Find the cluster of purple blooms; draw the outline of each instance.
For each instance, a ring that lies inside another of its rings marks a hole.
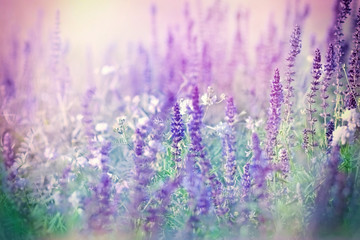
[[[335,27],[330,31],[332,35],[327,44],[326,63],[321,63],[321,49],[315,49],[311,73],[312,80],[305,85],[310,89],[306,95],[306,122],[301,122],[294,106],[297,99],[294,83],[297,79],[296,64],[302,47],[301,24],[295,26],[289,41],[289,50],[285,66],[275,67],[283,57],[282,50],[277,51],[268,46],[277,41],[269,36],[269,43],[260,42],[258,55],[264,57],[259,75],[268,77],[274,71],[270,86],[268,110],[265,115],[267,119],[264,130],[251,125],[240,134],[239,128],[245,121],[238,112],[237,96],[230,94],[218,102],[212,99],[210,104],[202,104],[201,89],[225,72],[231,81],[225,80],[220,85],[229,86],[239,68],[249,75],[251,71],[245,67],[249,62],[249,58],[232,55],[229,67],[222,63],[225,58],[222,53],[213,49],[210,40],[216,32],[210,32],[200,51],[188,10],[184,13],[187,23],[186,35],[188,39],[186,51],[176,50],[180,45],[170,31],[168,42],[167,61],[155,62],[151,53],[139,46],[139,52],[144,65],[140,75],[144,75],[146,92],[150,95],[154,86],[152,65],[166,65],[166,70],[159,70],[159,78],[170,86],[161,97],[161,107],[152,107],[151,111],[141,107],[137,98],[132,99],[132,104],[138,104],[135,115],[140,112],[147,121],[129,120],[129,128],[122,132],[133,135],[133,141],[119,147],[113,140],[113,136],[104,130],[96,131],[93,105],[96,88],[88,88],[82,101],[80,119],[84,141],[82,149],[76,141],[69,141],[74,153],[62,168],[62,174],[56,175],[61,195],[63,208],[71,208],[70,195],[63,192],[74,190],[70,179],[88,167],[96,177],[86,178],[87,195],[82,195],[79,201],[84,214],[87,228],[98,233],[108,233],[118,222],[149,239],[164,238],[166,227],[171,226],[173,230],[185,229],[187,239],[196,238],[198,234],[208,231],[205,226],[209,216],[220,225],[230,229],[255,225],[260,230],[270,218],[267,213],[273,203],[271,192],[279,186],[291,192],[287,186],[297,181],[293,176],[296,166],[306,173],[312,171],[311,166],[297,162],[296,153],[314,161],[314,169],[323,168],[323,172],[315,176],[320,178],[307,200],[312,211],[309,230],[315,237],[321,232],[343,223],[349,207],[353,200],[356,184],[352,184],[355,178],[349,165],[354,164],[346,158],[351,145],[332,144],[334,131],[341,123],[340,114],[344,109],[358,111],[360,64],[360,9],[356,20],[351,43],[344,38],[343,28],[350,11],[350,0],[338,0]],[[15,168],[17,143],[11,131],[5,131],[1,138],[2,156],[7,179],[6,187],[11,196],[17,197],[12,187],[20,175]],[[211,105],[221,105],[225,98],[224,114],[220,139],[222,148],[216,149],[221,157],[211,155],[210,142],[220,142],[208,133],[208,129],[214,129],[205,117]],[[60,88],[62,98],[66,95],[65,87],[60,80],[60,39],[57,32],[53,40],[52,71]],[[239,19],[247,19],[246,13],[236,15],[237,25],[236,36],[233,48],[235,52],[246,55]],[[121,181],[114,167],[121,157],[131,159],[128,179]],[[212,15],[222,18],[225,13],[214,9],[221,6],[220,1],[208,13],[210,21]],[[178,83],[175,73],[178,68],[183,72],[183,84]],[[48,159],[60,153],[44,147],[44,155],[49,155]],[[296,141],[295,129],[303,129],[303,140]],[[298,13],[296,19],[300,24],[308,13],[307,7],[302,14]],[[128,192],[119,193],[119,185],[129,182]],[[106,93],[109,98],[122,98],[120,93],[112,95],[113,88]],[[227,71],[211,72],[218,65]],[[168,216],[175,213],[183,217],[179,220]],[[284,79],[280,79],[280,70],[285,67]],[[138,82],[138,76],[136,71],[131,79]],[[153,54],[157,56],[158,47],[154,44]],[[122,111],[127,108],[120,104],[116,109]],[[155,22],[156,10],[153,6],[152,17]],[[351,48],[348,63],[346,47]],[[79,163],[80,156],[86,159],[84,164]],[[289,205],[290,194],[283,200]],[[182,94],[186,94],[187,100],[181,101]],[[249,93],[255,97],[257,93],[255,89]],[[50,185],[45,177],[42,185]],[[89,163],[98,160],[99,164],[95,166]],[[335,91],[330,93],[331,85],[335,86]],[[76,120],[64,117],[70,122]],[[346,91],[341,90],[345,83]],[[120,214],[120,201],[123,210]],[[246,154],[244,149],[251,149]],[[120,148],[123,155],[119,157]],[[57,30],[59,18],[57,14]]]

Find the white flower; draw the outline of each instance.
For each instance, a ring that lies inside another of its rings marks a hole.
[[[350,110],[346,110],[342,115],[342,120],[347,122],[347,126],[352,130],[355,131],[356,127],[360,127],[360,114],[355,110],[357,109],[352,109]]]
[[[155,113],[156,110],[159,103],[159,99],[151,95],[149,97],[149,107],[148,105],[149,110],[151,113]]]
[[[225,123],[221,121],[222,122],[220,122],[216,125],[214,129],[215,129],[215,130],[218,134],[220,137],[224,137],[229,131],[227,124],[225,124]]]
[[[61,200],[60,193],[59,192],[55,192],[57,193],[53,194],[53,199],[55,203],[55,205],[59,205],[59,204]]]
[[[138,105],[140,102],[140,98],[137,94],[132,100],[132,102],[134,105]]]
[[[207,93],[206,93],[201,96],[202,104],[208,106],[210,106],[216,103],[217,97],[214,93],[214,89],[213,88],[209,86],[207,90]]]
[[[68,197],[68,201],[72,204],[73,208],[76,208],[74,209],[78,208],[80,201],[79,196],[78,198],[78,194],[77,192],[73,192],[69,198]]]
[[[205,105],[209,106],[213,105],[216,101],[217,100],[217,96],[216,95],[212,96],[210,96],[206,93],[201,96],[202,104]]]
[[[125,130],[126,130],[126,126],[125,124],[126,120],[126,116],[121,116],[116,118],[116,122],[113,126],[113,130],[118,133],[120,134],[124,134]]]
[[[346,142],[351,142],[351,139],[353,134],[348,127],[349,126],[340,126],[336,128],[336,129],[333,133],[333,139],[332,146],[335,146],[340,143],[341,144],[346,144]]]
[[[149,147],[154,148],[158,148],[159,144],[158,142],[154,140],[150,140],[148,143]]]
[[[86,162],[87,161],[85,157],[81,156],[77,158],[77,162],[80,166],[84,166],[84,165]]]
[[[95,167],[101,168],[101,158],[100,154],[95,154],[95,157],[94,158],[90,158],[89,160],[89,164]]]
[[[190,99],[180,99],[180,105],[179,103],[180,109],[180,113],[181,115],[185,115],[187,113],[188,109],[188,106],[191,110],[192,108],[192,103]]]
[[[143,126],[147,124],[148,120],[149,120],[148,117],[141,117],[143,118],[139,118],[137,123],[137,127]]]
[[[50,148],[47,147],[45,150],[44,155],[46,158],[51,159],[54,157],[54,149]]]
[[[84,116],[80,114],[78,114],[77,113],[76,118],[78,121],[82,121],[82,120]]]
[[[249,116],[245,121],[246,121],[246,128],[247,128],[253,132],[255,132],[256,128],[260,127],[263,122],[263,121],[264,120],[260,119],[256,121]]]
[[[151,153],[149,148],[147,147],[145,147],[144,151],[143,156],[147,157],[151,157]]]
[[[101,123],[96,124],[95,129],[97,132],[103,132],[107,130],[108,128],[108,124],[103,122]]]
[[[347,143],[353,143],[355,134],[357,126],[358,127],[360,127],[360,115],[355,108],[350,110],[346,110],[342,115],[342,119],[345,124],[344,126],[340,126],[336,128],[336,129],[333,133],[333,140],[332,145],[334,146],[338,144],[342,144],[343,145]]]
[[[101,70],[101,74],[103,75],[107,75],[115,72],[116,68],[115,66],[108,66],[106,65],[102,67]]]
[[[246,122],[246,128],[250,130],[254,131],[255,125],[254,121],[250,116],[245,120]]]
[[[131,97],[127,95],[127,96],[124,97],[124,101],[128,103],[131,101]]]
[[[129,189],[129,187],[127,181],[123,181],[122,183],[116,183],[115,185],[116,193],[119,194],[124,190],[122,189]]]

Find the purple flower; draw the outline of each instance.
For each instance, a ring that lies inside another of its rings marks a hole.
[[[318,81],[320,79],[322,72],[321,67],[322,69],[321,58],[321,54],[319,49],[316,49],[315,52],[313,63],[312,74],[313,78]],[[318,90],[317,88],[316,90]]]
[[[269,160],[271,160],[274,154],[273,150],[277,143],[277,136],[278,134],[281,121],[281,106],[283,99],[282,84],[281,86],[280,79],[279,70],[277,69],[276,68],[274,78],[271,85],[270,104],[268,116],[268,119],[266,127],[267,134],[266,153]]]
[[[260,141],[258,135],[255,133],[253,133],[252,138],[252,150],[253,154],[252,163],[250,167],[251,172],[250,173],[253,178],[254,181],[253,190],[254,197],[257,199],[261,199],[265,197],[266,195],[266,178],[272,169],[268,162],[268,161],[264,156],[261,149],[260,145]]]
[[[345,44],[343,30],[343,25],[347,17],[347,15],[349,15],[351,11],[350,6],[351,0],[340,0],[339,9],[334,33],[335,37],[334,41],[335,53],[335,61],[336,65],[335,72],[336,84],[336,88],[334,92],[335,96],[336,94],[338,99],[340,97],[343,95],[343,90],[341,89],[343,85],[344,84],[340,81],[343,77],[342,73],[341,75],[342,69],[342,58],[344,55],[344,48]],[[338,103],[335,107],[335,114],[336,116],[340,116],[341,108],[343,108]],[[335,125],[337,125],[336,123],[335,121]]]
[[[349,61],[348,81],[347,88],[345,94],[345,106],[348,110],[352,109],[357,108],[357,104],[356,100],[359,95],[358,89],[360,85],[359,81],[360,77],[360,8],[357,16],[356,23],[356,27],[355,31],[353,35],[353,48],[350,54]]]
[[[250,171],[250,163],[246,163],[244,167],[244,171],[242,177],[242,183],[243,199],[246,200],[248,196],[250,190],[251,184]]]
[[[135,180],[134,193],[132,205],[132,209],[131,209],[133,217],[137,218],[140,212],[139,208],[143,201],[145,201],[147,197],[146,187],[150,182],[151,178],[153,175],[153,170],[150,165],[150,161],[149,157],[144,156],[145,144],[144,139],[146,136],[143,129],[138,128],[135,133],[135,137],[136,137],[134,145],[135,151],[134,161],[135,165],[134,180]]]
[[[111,198],[111,194],[112,182],[110,177],[108,173],[109,169],[108,165],[109,157],[109,153],[111,149],[111,142],[105,142],[100,151],[101,153],[101,160],[102,172],[99,184],[93,188],[93,192],[94,190],[93,196],[90,203],[95,205],[95,212],[88,217],[89,225],[93,230],[102,231],[107,230],[108,226],[111,222],[110,220],[111,216],[115,214],[115,206],[114,202],[112,202]]]
[[[9,100],[10,98],[15,97],[16,93],[16,88],[15,83],[11,77],[7,76],[6,75],[2,83],[5,90],[5,95],[3,101],[5,100]]]
[[[158,211],[156,208],[149,208],[149,210],[143,211],[143,204],[149,197],[147,190],[149,184],[155,173],[153,166],[156,160],[156,155],[158,151],[158,147],[161,142],[164,128],[163,119],[165,119],[174,103],[174,96],[171,92],[167,94],[165,102],[160,111],[151,117],[147,125],[137,128],[135,132],[134,153],[134,158],[135,168],[133,177],[134,179],[134,191],[132,197],[132,202],[130,208],[130,212],[133,222],[133,228],[138,227],[138,220],[142,220],[145,221],[144,229],[147,231],[155,231],[156,228],[150,227],[155,223],[160,225],[161,219],[157,217]],[[181,141],[181,128],[179,130],[181,115],[175,117],[177,119],[176,124],[171,127],[176,127],[175,136],[173,132],[173,141]],[[175,183],[179,184],[181,180],[176,177]],[[166,203],[162,208],[160,205],[160,210],[166,207]],[[170,194],[170,190],[163,190],[166,192]],[[144,142],[147,137],[149,142]]]
[[[311,83],[310,90],[310,91],[307,95],[307,101],[308,105],[306,110],[307,112],[308,118],[307,116],[308,124],[309,125],[304,131],[304,142],[303,146],[307,152],[309,146],[313,152],[314,148],[319,145],[315,142],[315,135],[316,131],[315,128],[315,124],[317,120],[314,115],[316,111],[314,104],[316,101],[315,102],[316,93],[319,89],[320,82],[319,80],[321,76],[322,72],[321,67],[322,69],[320,49],[316,49],[314,58],[313,63],[312,73],[313,79]]]
[[[8,171],[10,169],[15,162],[15,157],[13,141],[11,134],[7,131],[5,131],[2,137],[3,153],[5,167]]]
[[[321,92],[320,96],[322,101],[321,106],[323,111],[319,114],[324,120],[325,134],[327,125],[328,124],[327,119],[330,115],[327,111],[327,107],[329,106],[328,101],[329,96],[327,92],[328,87],[330,86],[333,75],[334,72],[336,67],[335,58],[335,53],[333,44],[330,43],[328,49],[326,57],[326,63],[324,66],[324,73],[325,75],[323,79],[321,88]]]
[[[172,152],[174,159],[175,162],[178,163],[181,161],[181,150],[179,146],[180,141],[184,138],[184,133],[185,129],[180,112],[180,108],[178,103],[175,103],[173,110],[174,112],[171,125],[172,139]]]
[[[292,113],[293,115],[292,105],[293,107],[294,89],[292,83],[294,80],[295,73],[294,69],[295,61],[297,56],[300,52],[301,48],[301,31],[299,26],[297,25],[294,29],[290,39],[290,50],[289,54],[287,58],[287,69],[285,78],[284,91],[284,107],[285,105],[284,112],[284,121],[291,130],[292,126],[293,118]],[[291,145],[291,140],[294,136],[289,132],[289,145]]]
[[[166,210],[170,202],[171,198],[171,194],[178,188],[181,183],[183,179],[183,169],[180,169],[179,164],[176,167],[178,171],[175,178],[166,182],[155,194],[155,199],[158,203],[156,207],[151,207],[147,210],[148,216],[146,217],[145,230],[147,232],[151,232],[154,237],[156,237],[164,220],[164,215],[166,214]],[[174,158],[175,163],[178,164],[181,160],[181,156],[180,158],[181,151],[179,147],[179,142],[183,139],[185,131],[180,112],[180,108],[178,103],[175,103],[174,108],[174,115],[172,119],[171,127],[172,137],[172,150]]]
[[[208,189],[206,185],[210,185],[211,189],[211,195],[217,214],[221,214],[227,210],[222,209],[224,200],[222,194],[222,185],[217,179],[215,174],[210,172],[212,167],[210,162],[206,155],[206,152],[202,142],[201,130],[203,113],[199,103],[199,89],[195,86],[192,92],[192,101],[193,109],[191,113],[192,118],[189,125],[189,131],[191,143],[187,159],[187,172],[189,180],[188,181],[190,186],[188,190],[192,199],[196,193],[195,187],[200,187],[200,195],[196,203],[195,212],[202,214],[206,214],[209,210],[210,204],[208,197]],[[201,181],[198,182],[199,177],[192,175],[200,174]],[[195,167],[198,161],[200,168]]]
[[[85,130],[85,134],[88,142],[87,147],[88,152],[89,152],[88,156],[88,160],[94,157],[93,153],[96,149],[94,137],[95,139],[95,137],[92,112],[90,108],[91,104],[91,102],[95,93],[95,88],[89,88],[86,92],[85,96],[84,96],[82,105],[83,111],[83,117],[82,121],[84,125]]]
[[[332,120],[328,122],[326,129],[326,133],[327,145],[330,146],[331,146],[331,145],[333,138],[333,134],[335,126],[334,127],[334,123]]]
[[[228,204],[235,200],[234,199],[235,176],[236,172],[236,140],[234,122],[235,122],[236,108],[232,97],[227,98],[226,113],[227,128],[228,128],[223,140],[225,163],[225,179],[227,186],[227,196]]]
[[[282,172],[285,178],[288,176],[290,169],[289,163],[289,159],[286,149],[285,150],[284,148],[280,150],[280,158],[279,156],[280,164],[280,169]]]
[[[189,125],[189,131],[191,142],[188,156],[187,161],[194,163],[193,167],[196,173],[190,173],[194,170],[189,169],[188,174],[201,174],[201,197],[196,204],[197,204],[197,211],[200,211],[202,213],[207,213],[210,206],[209,201],[206,196],[207,189],[205,185],[210,168],[210,164],[206,158],[204,148],[202,144],[201,130],[203,113],[199,103],[199,92],[197,87],[194,87],[192,93],[192,101],[193,109],[191,113],[192,118]],[[200,169],[195,166],[196,162],[199,162],[200,166]],[[197,176],[193,179],[196,180]]]
[[[255,133],[253,133],[252,136],[252,145],[253,159],[252,161],[257,164],[261,164],[263,159],[262,155],[262,151],[260,147],[260,141],[258,135]]]
[[[337,212],[337,206],[341,207],[342,202],[340,205],[337,200],[347,201],[341,197],[339,200],[339,189],[342,196],[343,187],[339,188],[339,183],[342,184],[342,183],[338,181],[342,173],[337,170],[341,161],[340,151],[340,147],[336,145],[332,147],[327,164],[324,166],[324,170],[323,175],[324,180],[320,181],[318,189],[316,192],[314,213],[311,219],[311,228],[310,230],[314,233],[322,228],[329,228],[330,226],[328,224],[338,219]],[[337,195],[333,196],[334,192]]]
[[[181,150],[179,144],[184,137],[184,133],[185,129],[180,112],[180,108],[178,103],[176,102],[173,109],[174,112],[171,124],[172,140],[172,152],[176,166],[177,170],[179,171],[176,176],[175,179],[167,181],[160,190],[156,191],[155,199],[158,203],[158,206],[151,207],[147,212],[148,216],[146,218],[145,226],[145,231],[150,232],[155,236],[157,235],[160,228],[163,222],[166,209],[169,204],[171,199],[171,195],[179,186],[182,181],[183,177],[183,171],[178,164],[181,160]],[[137,145],[138,149],[138,155],[142,154],[141,144]]]

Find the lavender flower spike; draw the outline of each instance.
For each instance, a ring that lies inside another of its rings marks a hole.
[[[284,149],[284,148],[280,150],[280,169],[285,178],[288,177],[289,172],[290,170],[289,163],[289,159],[286,149]]]
[[[228,130],[224,137],[224,143],[225,151],[224,149],[225,159],[225,178],[227,186],[227,197],[228,203],[234,202],[234,190],[235,184],[236,164],[236,140],[234,123],[235,121],[236,107],[234,106],[234,102],[232,97],[227,98],[226,113],[226,118]]]
[[[315,140],[315,124],[317,120],[314,115],[315,114],[317,110],[316,110],[314,105],[315,101],[316,93],[319,89],[320,82],[319,80],[321,76],[322,72],[321,67],[322,69],[320,49],[316,49],[314,58],[313,63],[312,73],[313,79],[311,83],[310,91],[307,95],[307,100],[308,106],[306,110],[308,115],[307,119],[309,124],[308,128],[304,130],[304,147],[307,152],[309,146],[310,146],[312,151],[313,151],[316,146],[318,145]],[[310,134],[311,137],[309,143],[308,145],[307,143],[307,138]]]
[[[246,163],[244,167],[244,171],[242,177],[242,190],[243,200],[246,201],[248,197],[250,189],[251,184],[250,171],[250,163]]]
[[[131,214],[134,219],[140,218],[140,207],[142,203],[146,199],[147,195],[146,190],[146,186],[149,184],[153,171],[149,163],[149,159],[144,156],[144,152],[145,144],[144,139],[146,135],[143,128],[136,129],[135,137],[136,137],[134,145],[135,157],[134,155],[135,171],[134,175],[135,185],[134,190],[133,200],[131,208]]]
[[[274,154],[274,147],[276,146],[277,142],[277,136],[278,134],[281,121],[281,106],[283,99],[282,84],[281,86],[280,79],[279,71],[277,68],[275,71],[274,78],[271,85],[270,103],[269,114],[266,128],[267,134],[266,153],[269,160],[271,160]]]
[[[255,198],[260,199],[264,198],[266,194],[266,178],[271,169],[266,158],[263,155],[263,153],[260,147],[260,141],[258,135],[255,133],[253,133],[252,138],[252,149],[253,155],[251,169],[251,173],[249,173],[253,176],[254,182],[254,187],[253,191]]]
[[[300,52],[301,48],[301,31],[299,25],[295,26],[295,27],[291,36],[290,43],[290,50],[289,55],[287,59],[287,70],[286,74],[284,87],[285,91],[284,104],[285,104],[284,117],[284,121],[289,125],[291,125],[293,119],[292,115],[293,111],[292,108],[293,102],[292,98],[294,97],[294,89],[292,85],[292,83],[294,80],[294,76],[295,74],[294,69],[295,61],[297,56]]]
[[[15,154],[13,148],[14,148],[13,143],[12,137],[10,133],[11,132],[5,131],[2,137],[3,153],[5,167],[8,171],[11,168],[15,161]]]
[[[111,194],[111,186],[112,188],[110,176],[108,174],[109,168],[108,164],[109,158],[109,153],[111,149],[111,144],[112,143],[108,142],[102,146],[101,151],[101,155],[102,173],[100,185],[98,187],[98,196],[99,200],[98,202],[100,205],[99,214],[102,218],[102,223],[104,227],[105,225],[110,223],[110,216],[114,214],[114,207],[110,200]]]
[[[177,165],[181,160],[181,150],[179,146],[180,141],[184,138],[184,133],[185,129],[184,126],[180,112],[180,108],[178,103],[175,103],[173,110],[174,110],[174,114],[172,120],[171,126],[172,138],[172,153],[175,161]]]
[[[343,25],[347,17],[351,11],[350,4],[352,0],[340,0],[339,8],[340,7],[338,14],[334,33],[335,37],[334,41],[335,53],[335,59],[336,67],[335,71],[336,81],[336,88],[334,92],[336,96],[336,102],[340,102],[340,101],[343,96],[343,92],[342,88],[343,84],[341,81],[343,77],[342,72],[341,74],[342,68],[342,58],[344,54],[344,42]],[[340,118],[342,107],[340,104],[336,104],[335,109],[335,117]],[[337,125],[338,121],[335,121],[335,128]]]
[[[94,137],[95,137],[95,135],[93,123],[93,117],[91,109],[90,110],[91,102],[95,94],[95,88],[89,88],[86,92],[85,96],[84,96],[82,105],[83,111],[83,117],[82,121],[84,125],[85,130],[85,134],[87,138],[88,143],[87,146],[87,150],[91,153],[87,156],[89,160],[90,159],[94,157],[93,153],[96,149]]]
[[[348,110],[352,109],[357,108],[357,104],[356,100],[359,95],[359,91],[360,83],[359,81],[360,77],[360,8],[357,16],[356,23],[356,27],[355,31],[353,35],[353,48],[350,54],[349,59],[348,83],[347,88],[345,94],[345,105]]]
[[[211,164],[208,158],[207,158],[205,149],[202,143],[201,130],[203,113],[199,103],[199,89],[195,86],[192,93],[192,102],[193,108],[192,115],[192,119],[190,123],[189,128],[191,143],[190,149],[188,157],[190,161],[198,160],[200,166],[200,170],[202,182],[210,185],[211,189],[211,193],[213,201],[217,214],[222,214],[226,211],[222,208],[224,200],[222,194],[222,185],[217,179],[214,173],[210,173],[212,168]],[[197,203],[197,210],[203,214],[208,212],[210,206],[209,202],[207,198],[207,189],[205,185],[203,185],[201,191],[201,195]]]
[[[323,119],[325,131],[326,134],[326,131],[328,122],[327,119],[330,115],[327,111],[327,107],[329,106],[328,101],[329,96],[327,92],[328,87],[330,86],[333,75],[335,71],[336,66],[335,59],[335,53],[333,44],[330,43],[328,49],[326,57],[326,63],[324,66],[324,73],[325,75],[323,79],[321,88],[321,92],[320,96],[322,101],[321,106],[323,111],[319,114]]]

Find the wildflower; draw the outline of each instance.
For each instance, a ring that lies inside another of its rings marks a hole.
[[[284,121],[289,125],[291,124],[293,119],[292,115],[293,111],[292,108],[293,102],[292,98],[294,97],[294,90],[293,86],[291,86],[294,79],[295,72],[294,69],[295,61],[297,56],[300,52],[301,48],[301,38],[300,40],[301,32],[299,25],[295,26],[295,27],[291,36],[290,43],[290,50],[289,55],[287,59],[287,70],[285,80],[284,88],[285,92],[284,99],[284,103],[285,107],[284,112]]]
[[[12,167],[15,162],[15,157],[13,141],[11,134],[7,131],[5,131],[2,137],[3,152],[5,167],[8,170]]]
[[[321,228],[328,228],[327,224],[334,214],[334,209],[329,209],[334,204],[328,204],[333,198],[335,202],[337,197],[331,196],[334,191],[334,187],[336,187],[337,183],[337,177],[339,173],[338,169],[341,159],[340,153],[340,149],[339,145],[333,145],[329,157],[327,165],[325,166],[323,175],[325,179],[321,184],[316,193],[315,204],[315,210],[312,216],[311,223],[311,230],[313,234]]]
[[[201,169],[195,169],[197,173],[201,171],[202,185],[201,190],[203,195],[205,190],[206,192],[206,188],[204,185],[209,169],[209,165],[207,161],[202,160],[205,156],[204,148],[202,145],[201,129],[202,121],[202,114],[203,116],[202,110],[199,104],[199,92],[197,87],[194,87],[192,94],[192,105],[193,109],[191,113],[192,117],[189,127],[189,134],[191,139],[191,143],[189,152],[187,160],[189,163],[196,164],[196,158],[202,159],[200,163]],[[207,198],[200,199],[196,204],[198,204],[201,200],[205,203],[200,205],[203,205],[203,209],[198,209],[203,213],[207,213],[209,205]],[[193,173],[187,172],[192,175]]]
[[[309,150],[308,149],[307,147],[311,147],[312,152],[317,145],[318,145],[315,140],[315,135],[316,131],[315,128],[315,124],[317,120],[314,115],[315,114],[317,110],[316,110],[314,105],[315,101],[316,93],[319,89],[320,82],[319,80],[321,76],[321,66],[322,68],[321,61],[321,57],[320,50],[316,48],[314,58],[312,71],[313,79],[311,83],[310,91],[307,95],[307,100],[308,106],[306,110],[308,115],[308,118],[307,118],[309,126],[304,132],[304,142],[305,150]],[[308,138],[309,136],[310,134],[310,138]]]
[[[90,105],[92,100],[95,93],[95,88],[89,88],[86,92],[85,96],[84,97],[82,105],[83,109],[83,116],[82,121],[84,125],[85,130],[85,134],[87,138],[88,144],[87,143],[87,148],[90,153],[89,152],[88,158],[89,160],[95,157],[93,153],[96,151],[95,140],[95,136],[93,122],[93,118],[92,113],[90,109]]]
[[[227,98],[226,113],[227,126],[230,131],[226,132],[223,140],[225,163],[225,178],[227,186],[228,195],[227,199],[230,204],[234,199],[234,194],[236,167],[236,140],[234,122],[235,122],[236,108],[232,97]]]
[[[327,119],[330,115],[327,111],[327,107],[329,106],[328,101],[329,96],[327,92],[328,87],[330,86],[333,75],[336,67],[335,58],[335,53],[333,44],[330,43],[328,49],[326,57],[326,63],[324,66],[324,75],[325,75],[323,79],[321,88],[321,92],[320,96],[322,101],[321,106],[323,111],[319,114],[324,120],[323,119],[325,130],[325,134],[327,127],[328,123]],[[329,144],[329,142],[326,143]]]
[[[103,132],[107,131],[108,127],[108,124],[103,122],[104,123],[100,123],[96,124],[95,129],[97,132]]]
[[[250,163],[246,163],[244,167],[244,171],[242,177],[242,185],[243,197],[245,200],[248,196],[250,189],[251,184],[250,171]]]
[[[255,132],[258,127],[261,126],[261,125],[263,121],[262,119],[257,120],[257,121],[255,120],[250,116],[245,119],[246,123],[246,128],[252,131],[253,132]]]
[[[184,116],[185,115],[189,113],[192,109],[190,108],[192,107],[191,100],[189,99],[181,99],[180,102],[180,114]]]
[[[135,218],[138,217],[139,212],[139,208],[141,204],[146,198],[147,194],[145,189],[149,182],[152,174],[152,170],[149,165],[148,160],[144,155],[145,144],[144,139],[146,135],[145,134],[143,129],[138,128],[135,133],[135,137],[136,137],[134,145],[134,150],[135,154],[134,158],[135,168],[134,179],[136,182],[135,187],[135,191],[133,199],[132,208],[133,214]]]
[[[80,201],[78,191],[77,193],[76,191],[72,193],[68,199],[69,203],[71,204],[74,209],[77,209],[80,203]]]
[[[255,198],[260,199],[264,198],[266,194],[266,178],[268,174],[271,170],[271,168],[260,147],[260,141],[258,136],[255,132],[252,135],[252,148],[253,156],[252,160],[251,169],[252,170],[250,174],[253,176],[254,182],[254,187],[253,192],[255,196]]]
[[[106,65],[102,67],[101,70],[101,74],[104,75],[110,75],[116,72],[116,67],[114,66],[108,65]]]
[[[332,146],[334,146],[340,144],[344,145],[345,144],[350,141],[350,137],[352,136],[351,132],[347,126],[340,126],[336,128],[336,129],[333,133],[333,141]]]
[[[357,91],[357,87],[360,85],[357,83],[357,79],[359,79],[360,75],[359,52],[352,51],[350,56],[350,60],[349,65],[350,66],[349,73],[347,88],[345,92],[345,96],[344,103],[345,101],[345,106],[348,110],[353,109],[357,108],[357,102],[356,100],[359,95]]]
[[[351,11],[350,6],[351,0],[340,0],[340,2],[339,7],[340,7],[336,21],[336,23],[334,33],[335,37],[334,41],[335,55],[335,61],[336,65],[335,72],[336,84],[336,88],[334,92],[337,97],[337,101],[339,102],[341,97],[342,97],[343,92],[341,88],[342,88],[343,84],[340,80],[344,77],[341,73],[342,69],[342,58],[344,54],[344,42],[343,25],[347,17],[350,13]],[[340,116],[341,108],[343,108],[338,103],[335,107],[335,113],[336,116]],[[335,124],[336,126],[336,121]]]
[[[110,218],[114,214],[115,208],[114,204],[111,201],[111,194],[112,182],[108,173],[109,169],[108,165],[109,157],[109,153],[111,149],[111,142],[105,142],[100,150],[101,156],[102,173],[101,176],[100,181],[97,186],[95,186],[93,190],[94,192],[92,197],[87,204],[91,204],[95,205],[95,211],[89,217],[88,222],[91,229],[98,230],[106,230],[109,224],[111,223]],[[76,195],[69,197],[76,198]],[[75,199],[68,199],[73,201]],[[90,206],[88,208],[90,211]]]
[[[333,133],[333,137],[332,146],[337,146],[335,145],[341,144],[343,145],[347,143],[353,143],[356,131],[359,126],[360,128],[360,114],[355,110],[357,109],[352,109],[350,110],[346,110],[341,117],[345,125],[343,126],[338,126]]]
[[[182,172],[181,172],[173,179],[168,181],[157,191],[156,191],[154,199],[159,204],[155,207],[150,207],[149,211],[147,209],[148,215],[146,218],[145,231],[150,232],[152,232],[153,235],[157,235],[160,228],[164,221],[164,217],[167,211],[167,208],[170,203],[171,199],[171,195],[177,190],[181,182],[182,182],[183,176]]]
[[[179,146],[180,141],[184,138],[184,130],[185,132],[184,126],[180,112],[180,107],[178,103],[175,103],[173,110],[174,112],[171,125],[172,139],[172,152],[174,157],[174,161],[176,162],[180,162],[181,160],[181,150]]]
[[[278,134],[281,121],[281,106],[283,99],[282,86],[280,82],[280,78],[279,71],[277,68],[275,71],[274,80],[273,80],[271,85],[270,104],[268,115],[268,119],[266,127],[267,133],[266,154],[270,161],[274,155],[273,150],[277,143],[277,136]]]
[[[351,110],[346,110],[342,115],[341,117],[344,122],[346,122],[350,129],[355,130],[356,127],[360,127],[360,113],[356,110],[358,109],[349,109]]]
[[[288,176],[290,170],[289,163],[289,159],[286,149],[282,148],[280,151],[280,158],[279,156],[280,162],[280,169],[282,172],[285,178]]]
[[[192,119],[189,125],[189,131],[191,142],[190,148],[187,160],[189,165],[193,165],[188,167],[188,171],[191,171],[191,167],[193,169],[197,159],[201,169],[195,169],[196,172],[200,172],[201,178],[202,183],[200,196],[196,204],[197,204],[196,209],[202,214],[207,213],[209,209],[210,205],[209,201],[207,198],[207,189],[204,183],[211,185],[211,192],[213,201],[215,208],[219,214],[220,214],[226,210],[221,210],[222,206],[223,198],[219,193],[223,192],[220,190],[218,190],[222,188],[220,181],[219,183],[214,173],[210,173],[212,167],[210,162],[206,155],[205,149],[202,143],[202,139],[201,132],[203,112],[199,104],[199,92],[197,87],[194,87],[192,94],[192,104],[193,110],[191,113]],[[187,173],[192,175],[195,173],[191,173]]]
[[[348,81],[347,88],[345,94],[345,104],[346,108],[350,110],[350,109],[357,108],[357,104],[356,100],[359,95],[358,89],[360,85],[358,81],[360,77],[360,8],[358,13],[357,18],[355,22],[356,23],[356,27],[355,31],[353,35],[353,48],[350,54],[349,61]]]
[[[217,97],[214,93],[214,89],[213,88],[209,86],[207,90],[207,94],[206,92],[205,94],[201,96],[202,104],[206,106],[210,106],[215,104],[216,103]]]
[[[326,137],[328,146],[331,146],[333,138],[334,126],[335,128],[334,123],[332,120],[328,122],[326,129]]]

